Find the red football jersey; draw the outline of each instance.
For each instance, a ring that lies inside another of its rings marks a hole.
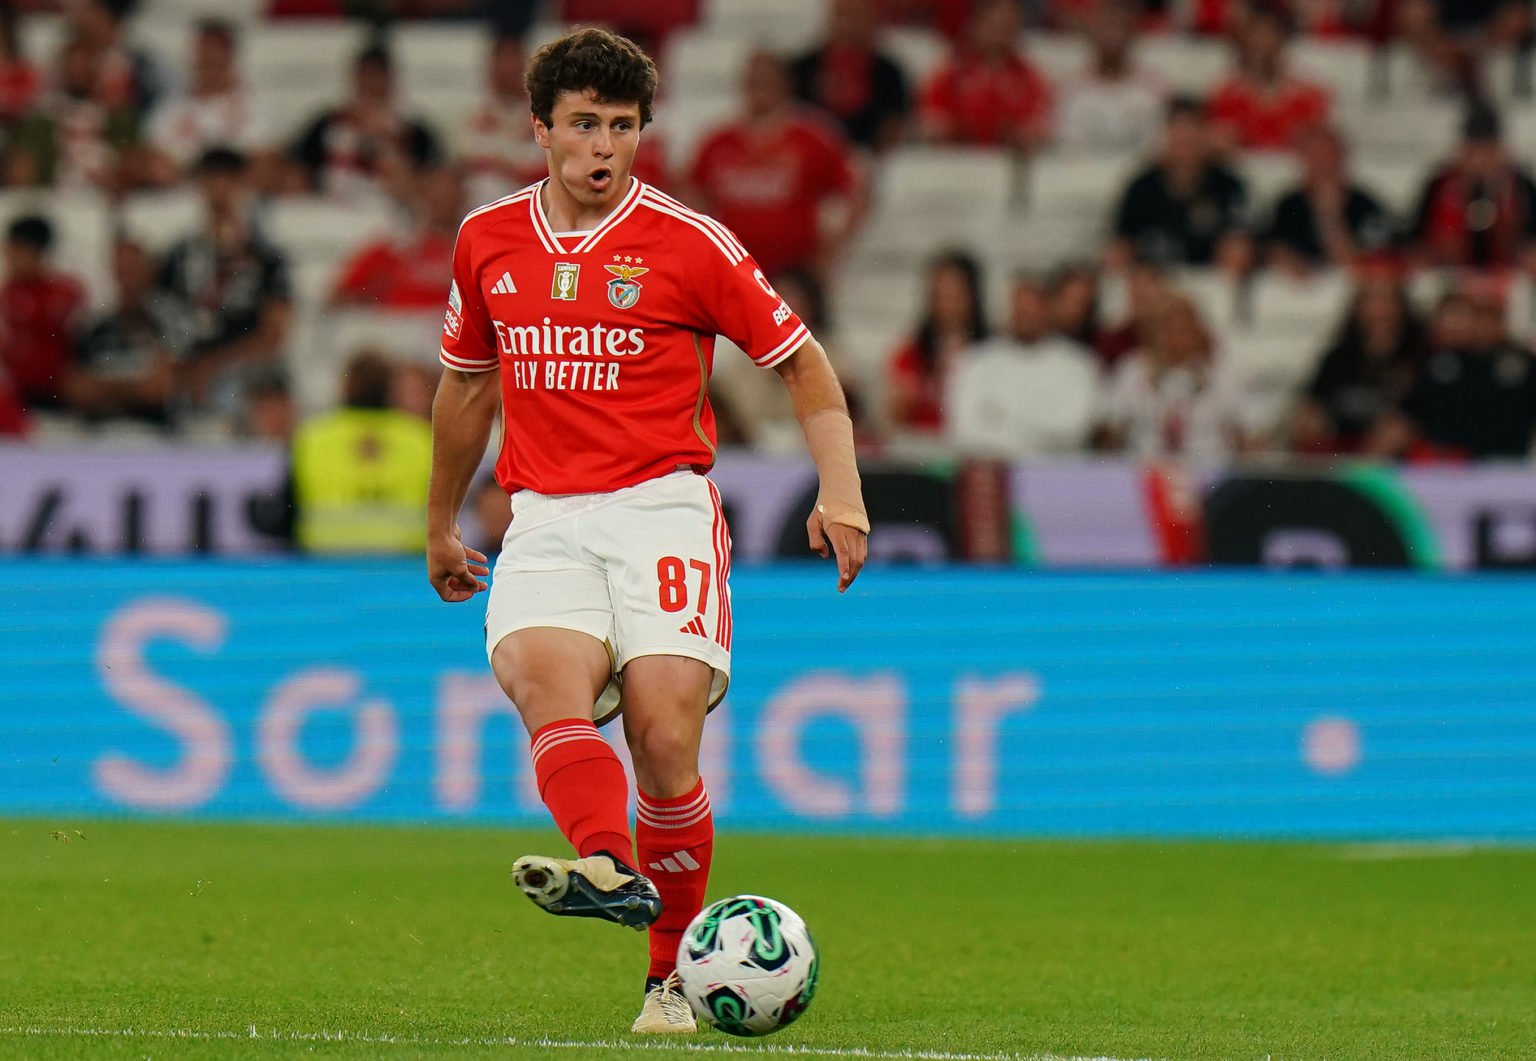
[[[635,179],[617,208],[589,232],[554,233],[539,202],[544,182],[469,213],[457,239],[441,357],[446,366],[463,371],[501,370],[504,428],[496,478],[510,492],[526,488],[549,494],[609,492],[683,468],[708,469],[715,461],[715,423],[707,392],[717,334],[731,339],[762,368],[779,364],[809,338],[809,332],[728,229]]]

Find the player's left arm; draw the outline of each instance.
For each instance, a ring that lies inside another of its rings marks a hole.
[[[867,554],[867,538],[870,528],[855,456],[852,426],[844,393],[822,346],[813,338],[808,338],[789,356],[774,367],[785,383],[817,469],[820,485],[817,499],[806,525],[811,549],[826,558],[830,549],[837,557],[839,574],[838,591],[843,593],[862,570]]]

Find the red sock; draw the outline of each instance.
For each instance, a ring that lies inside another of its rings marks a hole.
[[[620,760],[590,720],[566,719],[544,725],[533,736],[531,751],[539,792],[556,824],[582,858],[603,849],[624,860],[633,858],[627,811],[628,783]]]
[[[637,868],[654,882],[663,902],[663,914],[649,929],[650,977],[665,977],[675,969],[678,946],[688,924],[703,907],[713,847],[714,829],[710,800],[701,780],[686,794],[661,800],[638,792],[636,841],[639,861]]]

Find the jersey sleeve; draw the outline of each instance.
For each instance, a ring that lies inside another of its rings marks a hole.
[[[697,252],[696,283],[700,329],[722,335],[738,346],[760,367],[771,368],[784,360],[811,336],[807,327],[771,285],[758,265],[725,226],[707,220],[707,242]]]
[[[447,367],[465,372],[483,372],[498,368],[497,349],[488,311],[470,259],[468,231],[461,226],[454,248],[452,276],[443,327],[440,360]]]

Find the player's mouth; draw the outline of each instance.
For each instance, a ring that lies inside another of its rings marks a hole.
[[[600,167],[588,173],[587,179],[589,187],[593,190],[600,193],[606,191],[611,186],[613,179],[613,171],[607,167]]]

